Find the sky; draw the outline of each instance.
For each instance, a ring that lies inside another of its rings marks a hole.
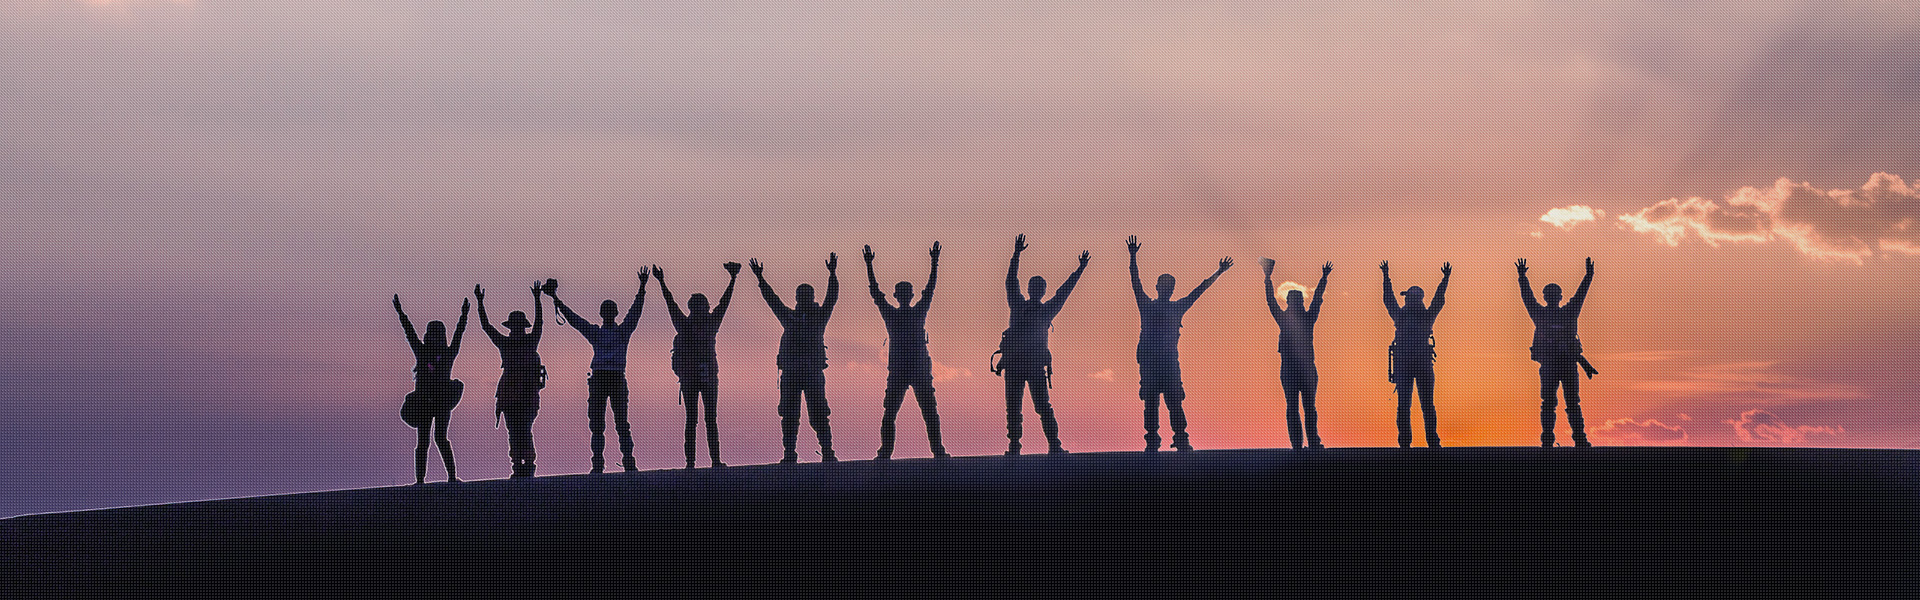
[[[1195,447],[1287,447],[1273,320],[1266,314],[1258,258],[1277,259],[1276,283],[1312,286],[1323,261],[1334,265],[1317,335],[1320,431],[1330,447],[1395,444],[1378,263],[1390,260],[1396,288],[1437,285],[1443,262],[1455,271],[1435,332],[1439,433],[1449,446],[1537,444],[1538,383],[1512,261],[1527,257],[1534,285],[1577,286],[1586,256],[1598,264],[1580,334],[1599,376],[1581,384],[1589,435],[1600,445],[1920,447],[1920,325],[1911,295],[1920,285],[1920,8],[1909,2],[1430,2],[725,0],[581,1],[0,0],[0,319],[12,342],[0,347],[0,515],[409,483],[414,432],[397,419],[413,361],[389,302],[398,293],[416,323],[454,319],[475,284],[486,286],[494,319],[532,307],[524,287],[551,276],[574,307],[631,298],[639,268],[660,264],[678,297],[723,291],[723,262],[760,258],[783,298],[803,281],[824,289],[828,253],[840,253],[843,295],[826,334],[836,451],[851,460],[877,449],[887,335],[862,281],[860,248],[872,244],[880,283],[925,282],[929,245],[946,248],[928,325],[946,446],[957,455],[997,454],[1005,447],[1002,384],[986,367],[1007,319],[1003,282],[1015,234],[1030,236],[1021,274],[1062,282],[1084,249],[1092,263],[1052,329],[1055,407],[1070,451],[1122,451],[1143,447],[1125,237],[1140,236],[1142,276],[1175,275],[1182,295],[1227,256],[1238,261],[1186,316],[1181,349]],[[718,339],[722,458],[733,465],[778,461],[776,323],[746,272]],[[652,285],[628,362],[641,467],[679,467],[682,417],[667,359],[672,330]],[[551,319],[540,350],[552,375],[534,431],[542,475],[589,468],[584,395],[590,347]],[[505,477],[506,436],[489,414],[499,354],[473,330],[453,370],[468,386],[451,431],[463,479]],[[929,455],[918,413],[901,413],[898,457]],[[803,460],[817,460],[803,426]]]

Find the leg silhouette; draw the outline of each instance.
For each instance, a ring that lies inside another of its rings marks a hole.
[[[940,430],[940,421],[934,395],[934,391],[931,387],[923,385],[915,385],[914,390],[915,399],[921,410],[924,423],[927,429],[930,449],[936,458],[944,458],[948,457],[942,442]]]

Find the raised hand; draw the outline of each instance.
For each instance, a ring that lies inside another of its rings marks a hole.
[[[1516,259],[1515,265],[1519,274],[1524,276],[1528,269],[1525,258]]]
[[[757,276],[761,276],[764,268],[762,263],[756,258],[750,258],[749,265],[753,273]]]
[[[1028,247],[1024,233],[1016,236],[1015,252],[1018,253],[1022,252]]]
[[[656,265],[651,265],[651,271],[655,280],[659,281],[664,284],[664,271]]]
[[[1083,251],[1079,258],[1079,263],[1081,267],[1085,267],[1089,261],[1090,257],[1090,251]]]
[[[468,313],[471,305],[471,301],[463,298],[463,303],[461,308],[461,312],[463,316]],[[396,298],[396,306],[398,306],[397,301],[397,295]]]
[[[940,242],[936,241],[930,250],[930,257],[937,262],[941,252],[941,246]]]
[[[1137,253],[1141,246],[1137,239],[1137,236],[1130,235],[1127,240],[1126,244],[1130,253]]]
[[[539,282],[535,282],[537,283],[530,287],[530,291],[537,301],[538,296],[542,293],[542,287]]]
[[[875,255],[870,245],[865,245],[863,248],[863,255],[864,261],[870,265],[874,259]]]
[[[732,275],[736,277],[742,266],[740,263],[731,261],[723,264],[723,268],[728,271]]]
[[[837,253],[830,253],[830,257],[828,261],[826,261],[826,265],[830,273],[837,271]]]
[[[644,269],[637,272],[640,281],[643,285],[648,282],[649,276],[648,272]]]
[[[480,285],[476,284],[474,288],[475,299],[483,302],[485,293]]]
[[[1234,263],[1233,259],[1230,257],[1223,257],[1219,263],[1219,271],[1223,272],[1229,269]]]
[[[1276,264],[1273,259],[1267,257],[1263,257],[1258,260],[1262,266],[1263,271],[1266,275],[1271,276]]]
[[[1388,261],[1382,260],[1379,267],[1383,274],[1383,275],[1389,273],[1389,266]]]
[[[1586,262],[1586,268],[1587,274],[1591,275],[1594,270],[1594,263],[1592,257],[1587,257]]]
[[[393,303],[396,309],[397,310],[401,310],[401,301],[396,293],[393,297]]]
[[[1332,266],[1330,261],[1323,264],[1323,277],[1330,273]]]
[[[1452,270],[1449,262],[1443,264],[1443,269],[1442,267],[1443,276],[1450,276]]]

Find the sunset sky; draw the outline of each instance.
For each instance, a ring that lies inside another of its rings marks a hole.
[[[1195,447],[1286,447],[1274,323],[1265,311],[1258,258],[1277,259],[1276,281],[1312,286],[1322,261],[1335,265],[1317,334],[1321,433],[1330,447],[1393,446],[1396,437],[1378,262],[1392,261],[1395,287],[1434,287],[1447,260],[1455,275],[1436,328],[1439,432],[1448,445],[1535,445],[1539,431],[1536,367],[1512,261],[1529,258],[1534,285],[1577,286],[1585,256],[1599,264],[1581,333],[1599,377],[1582,383],[1589,433],[1601,445],[1920,447],[1920,142],[1920,10],[1913,2],[1445,2],[721,0],[581,1],[0,0],[0,318],[11,341],[0,350],[0,515],[182,500],[411,483],[413,432],[397,418],[413,361],[389,302],[397,292],[417,324],[454,319],[474,284],[486,285],[494,320],[530,307],[527,285],[554,276],[573,307],[630,299],[642,266],[660,264],[677,297],[723,290],[722,262],[758,257],[787,301],[802,281],[825,289],[827,253],[840,253],[843,296],[827,332],[835,446],[844,459],[868,459],[877,447],[887,335],[866,291],[859,249],[872,243],[881,284],[925,281],[929,245],[946,246],[928,325],[947,446],[956,455],[998,454],[1005,446],[1001,381],[986,369],[1008,315],[1002,285],[1015,234],[1030,236],[1022,274],[1062,282],[1084,249],[1093,262],[1052,329],[1055,405],[1068,449],[1090,453],[1143,447],[1125,237],[1140,236],[1143,277],[1173,273],[1183,295],[1227,255],[1238,261],[1186,316],[1181,345]],[[723,459],[736,465],[780,458],[774,359],[780,328],[745,272],[718,341]],[[680,466],[682,416],[667,358],[672,331],[654,284],[629,356],[633,422],[643,469]],[[550,319],[541,352],[552,375],[534,431],[542,475],[585,472],[587,342]],[[506,476],[506,435],[490,414],[499,355],[474,324],[454,370],[468,387],[451,429],[463,479]],[[900,457],[927,456],[925,432],[910,402],[900,419]],[[803,461],[818,460],[803,425]]]

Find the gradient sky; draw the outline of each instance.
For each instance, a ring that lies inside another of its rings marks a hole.
[[[1264,310],[1258,257],[1277,258],[1276,280],[1312,284],[1321,261],[1336,265],[1318,334],[1321,430],[1329,446],[1392,446],[1394,397],[1384,371],[1392,325],[1379,301],[1378,261],[1393,261],[1396,287],[1436,285],[1443,260],[1456,268],[1448,305],[1436,324],[1440,434],[1451,445],[1527,445],[1537,442],[1537,381],[1512,261],[1529,257],[1535,284],[1577,285],[1583,256],[1600,265],[1581,331],[1600,376],[1582,385],[1589,430],[1599,444],[1920,446],[1920,323],[1912,296],[1920,286],[1920,93],[1920,9],[1910,2],[1357,2],[647,1],[0,0],[0,319],[13,341],[0,350],[0,514],[408,483],[414,434],[396,416],[412,360],[388,301],[398,292],[416,321],[451,320],[475,283],[489,287],[495,319],[528,307],[525,285],[554,276],[574,306],[631,297],[635,269],[659,263],[680,297],[723,287],[721,262],[759,257],[783,296],[803,281],[824,287],[826,253],[840,252],[846,293],[829,329],[828,391],[841,456],[866,459],[877,445],[886,333],[865,292],[858,251],[872,243],[882,284],[924,281],[928,245],[947,247],[929,328],[949,449],[987,455],[1005,447],[1000,381],[985,368],[1007,319],[1001,284],[1014,234],[1030,234],[1025,271],[1059,283],[1084,249],[1093,263],[1054,328],[1055,402],[1073,451],[1138,450],[1141,434],[1125,236],[1140,235],[1144,276],[1174,273],[1183,294],[1226,255],[1239,261],[1187,316],[1182,349],[1196,447],[1284,447],[1273,323]],[[737,465],[779,459],[774,354],[779,328],[746,275],[719,338],[723,455]],[[679,466],[681,415],[666,358],[672,332],[654,287],[631,351],[632,413],[643,468]],[[541,350],[553,375],[535,431],[543,474],[585,471],[587,342],[552,323]],[[489,413],[499,354],[474,330],[454,369],[469,387],[451,433],[465,478],[504,477],[506,440]],[[901,456],[927,455],[918,415],[901,413]]]

